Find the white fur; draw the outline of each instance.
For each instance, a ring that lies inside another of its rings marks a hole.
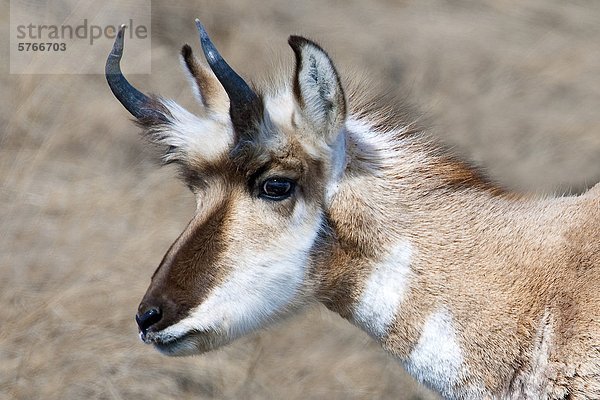
[[[447,398],[453,398],[457,397],[453,390],[453,385],[458,382],[463,366],[463,358],[462,353],[453,324],[451,315],[447,310],[443,309],[431,314],[424,324],[420,339],[408,358],[404,361],[404,365],[408,372],[418,380],[440,393]]]
[[[347,133],[344,127],[338,135],[336,139],[331,146],[331,151],[332,157],[331,161],[332,165],[331,178],[325,189],[325,198],[327,203],[330,203],[339,188],[339,184],[342,179],[343,174],[347,166],[348,158],[347,160],[346,145],[346,137]]]
[[[546,311],[540,322],[532,350],[531,366],[529,370],[525,370],[520,374],[515,377],[513,386],[517,388],[522,388],[522,390],[517,390],[506,399],[515,400],[523,398],[531,399],[542,398],[546,392],[547,388],[546,386],[548,377],[549,360],[551,343],[553,339],[553,324],[549,311]]]
[[[395,246],[389,254],[380,262],[376,264],[366,284],[360,300],[356,306],[353,316],[354,322],[372,336],[381,340],[394,320],[399,307],[409,286],[411,255],[412,257],[412,248],[409,242],[401,242]]]
[[[165,161],[171,161],[172,158],[197,159],[209,162],[215,159],[228,149],[233,140],[233,130],[228,120],[229,119],[219,118],[215,115],[211,114],[207,117],[201,118],[194,115],[173,101],[169,100],[162,100],[162,102],[172,115],[171,124],[165,127],[165,131],[159,133],[160,138],[156,140],[161,144],[168,146],[173,146],[177,151],[172,154],[168,154]]]
[[[302,66],[298,74],[298,80],[306,114],[317,127],[327,127],[335,115],[332,115],[329,105],[336,105],[336,98],[340,95],[339,91],[340,89],[336,71],[331,61],[326,54],[318,48],[308,44],[303,47],[302,52]],[[338,109],[333,112],[339,112]]]
[[[187,79],[192,89],[192,93],[199,104],[205,105],[204,99],[200,88],[195,77],[191,73],[187,66],[185,61],[182,55],[180,55],[180,63]]]
[[[408,169],[417,166],[423,165],[428,162],[425,154],[410,152],[407,150],[415,141],[414,137],[407,137],[400,143],[394,138],[411,129],[410,125],[388,132],[377,131],[372,125],[372,123],[363,119],[358,119],[351,116],[347,120],[345,125],[349,135],[352,136],[366,158],[377,160],[377,163],[388,168],[380,168],[371,172],[378,175],[384,171],[397,171],[398,167],[398,158],[403,160],[404,168]]]
[[[306,271],[309,252],[318,232],[322,217],[308,216],[303,203],[298,202],[289,228],[277,242],[259,251],[253,246],[243,248],[235,254],[234,266],[225,282],[211,291],[208,298],[190,312],[188,317],[160,332],[158,336],[164,340],[177,339],[192,330],[203,331],[215,331],[226,335],[228,341],[239,337],[276,319],[298,305],[295,301],[300,293],[306,280]],[[259,243],[261,238],[255,238]]]
[[[284,90],[279,93],[272,95],[265,96],[264,100],[265,108],[271,121],[276,125],[281,126],[291,126],[291,122],[295,111],[295,104],[290,91],[288,90]]]

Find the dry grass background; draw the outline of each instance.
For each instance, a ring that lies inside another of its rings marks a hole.
[[[173,170],[157,168],[122,108],[109,91],[102,76],[8,75],[8,1],[0,6],[3,59],[0,94],[0,398],[31,399],[125,399],[148,398],[303,399],[436,398],[404,375],[400,367],[359,331],[325,310],[316,310],[240,341],[223,350],[196,358],[168,359],[138,341],[133,316],[154,268],[193,212],[193,197],[174,178]],[[192,99],[178,65],[177,53],[183,41],[197,45],[193,17],[201,17],[223,53],[240,72],[248,77],[271,69],[273,57],[293,59],[285,41],[289,33],[303,33],[319,40],[331,52],[342,71],[364,71],[388,90],[406,96],[430,117],[435,134],[464,154],[486,166],[495,178],[507,186],[547,193],[583,190],[600,179],[600,2],[594,0],[570,2],[554,0],[445,1],[441,0],[363,2],[358,0],[262,1],[223,0],[218,2],[196,1],[154,2],[152,24],[152,74],[130,78],[138,87],[175,98],[193,110]]]

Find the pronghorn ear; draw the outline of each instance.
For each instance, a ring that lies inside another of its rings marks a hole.
[[[181,50],[181,62],[192,87],[192,91],[198,102],[209,110],[229,114],[229,102],[227,94],[212,71],[198,62],[192,51],[191,47],[186,43]]]
[[[290,36],[288,42],[295,53],[296,63],[293,85],[294,94],[303,113],[305,118],[312,124],[314,128],[321,131],[328,137],[324,138],[330,142],[337,137],[338,129],[344,121],[346,116],[346,101],[337,71],[330,58],[320,46],[309,40],[299,36]]]

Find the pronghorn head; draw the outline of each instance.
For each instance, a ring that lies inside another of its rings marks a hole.
[[[328,204],[345,164],[344,122],[346,117],[346,102],[337,72],[329,57],[318,45],[302,37],[292,36],[288,41],[295,54],[296,67],[288,85],[276,89],[267,88],[260,94],[235,73],[219,54],[201,24],[197,21],[202,47],[210,69],[197,62],[188,45],[181,50],[182,60],[200,104],[198,113],[192,114],[171,100],[145,95],[132,87],[122,75],[119,65],[123,48],[123,28],[119,32],[106,66],[107,79],[114,94],[137,121],[150,141],[163,147],[165,163],[177,163],[185,182],[196,196],[197,206],[194,217],[163,258],[140,305],[136,318],[144,341],[171,355],[195,354],[213,349],[283,316],[311,300],[314,289],[309,263],[323,225]]]

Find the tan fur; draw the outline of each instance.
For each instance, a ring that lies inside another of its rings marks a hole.
[[[498,192],[467,177],[465,183],[450,189],[445,183],[464,175],[464,163],[441,164],[430,156],[430,144],[414,137],[396,144],[403,149],[393,165],[378,166],[380,160],[352,161],[347,170],[375,171],[341,188],[330,212],[340,248],[362,249],[361,256],[368,259],[383,251],[391,237],[410,237],[418,250],[411,266],[417,277],[392,329],[383,344],[386,349],[401,358],[407,356],[419,337],[419,326],[434,307],[442,305],[450,309],[457,322],[461,344],[466,351],[471,378],[465,384],[483,384],[491,396],[518,398],[598,398],[600,394],[600,199],[597,187],[584,196],[553,199],[532,199],[520,196],[497,196]],[[352,263],[343,262],[346,252],[322,263],[348,269],[342,272],[335,270],[335,278],[324,266],[323,279],[331,280],[341,276],[359,276],[352,281],[363,281],[368,274],[368,262]],[[348,297],[340,299],[338,294],[332,308],[341,311],[357,300],[361,289],[347,279],[342,282]],[[548,347],[548,363],[536,361],[542,344]],[[540,391],[531,392],[531,387],[525,387],[534,374]],[[411,166],[410,159],[422,160]]]
[[[215,161],[203,162],[192,155],[183,161],[184,179],[200,199],[196,216],[162,261],[139,311],[158,301],[167,301],[173,308],[158,328],[168,327],[192,315],[192,308],[201,306],[208,294],[232,278],[236,255],[249,247],[258,254],[294,244],[277,242],[288,234],[297,208],[305,210],[301,227],[319,225],[309,256],[301,294],[294,292],[296,303],[318,300],[352,322],[369,278],[394,245],[402,240],[411,244],[410,279],[404,300],[380,341],[383,347],[400,360],[407,360],[419,342],[428,318],[441,308],[450,315],[463,361],[456,382],[445,391],[454,398],[533,399],[600,399],[600,184],[579,197],[537,198],[509,193],[488,181],[483,175],[436,144],[413,123],[366,99],[353,90],[346,100],[333,65],[321,48],[300,37],[290,41],[296,55],[297,69],[289,87],[265,93],[255,126],[243,126],[242,139]],[[274,204],[257,197],[261,179],[280,175],[298,182],[294,197]],[[214,79],[184,50],[186,62],[209,106],[217,91]],[[321,102],[328,107],[316,117],[309,111]],[[325,71],[300,72],[312,68],[308,59]]]

